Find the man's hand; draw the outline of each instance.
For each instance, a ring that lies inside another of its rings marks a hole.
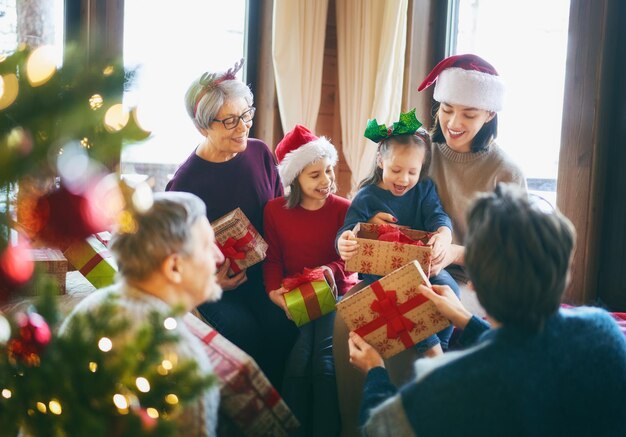
[[[246,271],[245,269],[235,275],[231,277],[228,276],[228,271],[230,267],[231,263],[227,258],[218,270],[216,274],[217,283],[221,286],[224,291],[232,290],[236,288],[242,284],[247,280]]]
[[[349,339],[348,339],[350,363],[366,374],[373,368],[378,367],[384,367],[384,361],[378,352],[361,337],[353,331],[349,333]]]
[[[434,303],[440,313],[449,320],[455,326],[460,329],[464,329],[471,319],[472,315],[463,305],[459,299],[448,286],[437,285],[433,285],[431,289],[424,285],[419,285],[418,290],[433,303]]]

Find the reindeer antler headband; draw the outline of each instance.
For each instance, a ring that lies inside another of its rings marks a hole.
[[[195,117],[199,103],[206,94],[216,88],[221,83],[228,80],[232,80],[236,79],[236,75],[242,67],[244,63],[244,58],[241,58],[239,62],[235,63],[235,65],[224,73],[209,73],[207,72],[203,74],[199,82],[202,88],[196,99],[193,112]]]

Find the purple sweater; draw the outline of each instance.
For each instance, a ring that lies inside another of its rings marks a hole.
[[[266,203],[270,200],[283,194],[283,190],[277,170],[275,158],[266,145],[261,140],[249,138],[246,150],[228,161],[221,163],[214,163],[205,160],[196,155],[195,150],[189,157],[177,170],[173,178],[166,186],[166,191],[180,191],[189,192],[197,195],[206,203],[208,221],[213,221],[238,207],[239,206],[259,233],[263,234],[263,210]]]
[[[196,194],[206,203],[208,221],[213,221],[238,207],[239,206],[259,233],[263,234],[263,212],[265,204],[272,199],[283,195],[282,186],[276,166],[275,158],[264,142],[250,138],[245,151],[236,155],[233,159],[222,163],[209,162],[196,155],[195,150],[177,170],[173,178],[166,186],[166,191],[182,191]],[[247,269],[248,280],[236,289],[239,290],[254,290],[254,293],[265,294],[262,279],[261,262]]]

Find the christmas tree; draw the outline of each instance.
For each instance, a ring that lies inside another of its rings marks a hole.
[[[33,49],[22,45],[13,54],[0,59],[0,187],[5,198],[0,204],[0,305],[20,299],[24,286],[37,282],[41,295],[32,307],[20,312],[0,313],[0,429],[3,436],[111,436],[173,435],[173,419],[181,407],[202,393],[213,381],[198,374],[196,362],[184,362],[166,351],[176,342],[174,318],[153,313],[133,340],[113,345],[112,340],[125,332],[129,322],[116,314],[113,300],[89,316],[80,316],[59,336],[60,317],[56,299],[57,285],[39,272],[28,255],[31,246],[63,248],[96,232],[109,229],[113,222],[125,218],[114,170],[123,144],[143,140],[148,136],[136,122],[134,110],[126,111],[122,104],[123,89],[132,81],[132,72],[125,71],[120,62],[90,62],[78,51],[68,48],[62,66],[57,66],[44,47]]]

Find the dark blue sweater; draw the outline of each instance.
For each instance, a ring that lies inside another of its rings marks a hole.
[[[369,419],[365,428],[367,435],[394,435],[393,421],[408,423],[415,434],[421,436],[626,436],[626,341],[615,322],[605,311],[594,308],[578,308],[570,310],[562,309],[550,318],[541,332],[532,334],[508,327],[487,331],[481,336],[476,333],[489,329],[479,319],[473,318],[468,326],[470,333],[461,335],[464,342],[480,337],[477,345],[453,358],[442,357],[442,364],[426,375],[420,376],[420,363],[416,364],[417,380],[396,391],[383,368],[372,369],[368,374],[365,386],[361,415],[362,421]],[[399,402],[389,402],[378,409],[371,410],[390,396]]]
[[[396,225],[408,226],[412,229],[433,232],[444,225],[452,230],[451,221],[442,206],[434,184],[431,179],[424,179],[402,196],[395,196],[389,191],[374,185],[365,186],[357,192],[347,212],[344,224],[338,232],[336,237],[335,246],[339,237],[344,231],[353,229],[360,222],[366,222],[380,212],[391,213],[397,220]],[[368,283],[378,280],[381,276],[361,274],[361,278]],[[450,284],[454,288],[454,284]]]
[[[343,227],[338,231],[337,238],[346,230],[352,229],[359,222],[366,222],[379,212],[390,213],[398,220],[396,224],[408,226],[413,229],[433,232],[443,225],[452,229],[451,221],[443,209],[434,184],[431,179],[424,179],[402,196],[395,196],[389,191],[374,185],[368,185],[359,190],[355,196],[347,213]]]

